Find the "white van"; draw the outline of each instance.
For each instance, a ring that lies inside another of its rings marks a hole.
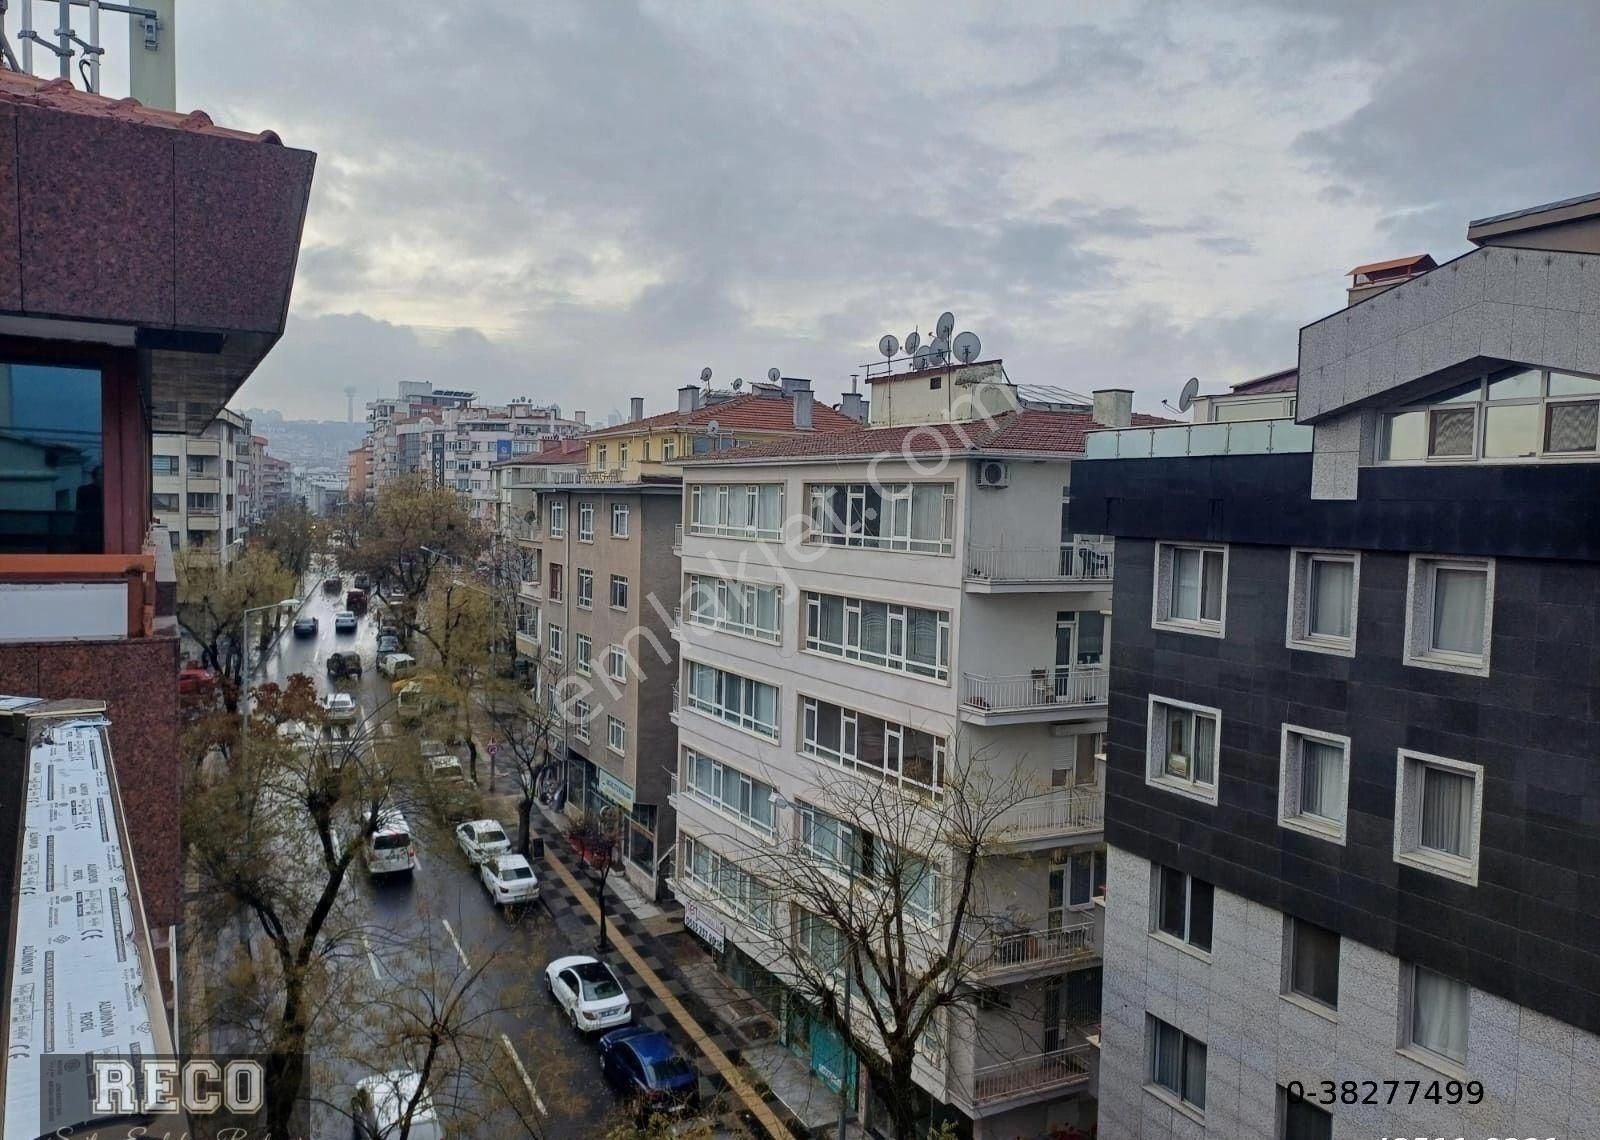
[[[398,811],[389,811],[379,817],[377,829],[367,842],[364,861],[371,875],[410,873],[416,867],[415,848],[407,823]]]
[[[404,678],[416,672],[416,659],[410,654],[396,652],[382,655],[377,663],[380,674],[395,679]]]
[[[402,1114],[416,1092],[421,1076],[413,1070],[402,1069],[369,1077],[358,1082],[352,1101],[353,1134],[360,1140],[389,1140],[400,1135]],[[412,1115],[408,1136],[412,1140],[445,1140],[445,1134],[429,1094],[425,1090]]]

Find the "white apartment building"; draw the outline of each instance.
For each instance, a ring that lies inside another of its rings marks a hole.
[[[947,780],[968,765],[1015,776],[1029,796],[1005,810],[975,893],[974,982],[994,991],[981,1007],[951,1009],[917,1061],[930,1117],[960,1113],[976,1138],[1044,1135],[1051,1126],[1091,1126],[1096,1079],[1104,854],[1102,762],[1112,551],[1098,536],[1075,536],[1064,530],[1073,459],[1083,453],[1085,429],[1130,423],[1129,393],[1097,393],[1093,403],[1053,390],[1042,404],[1008,381],[996,361],[873,378],[871,416],[866,429],[738,449],[685,463],[679,694],[674,713],[680,747],[673,799],[680,831],[672,886],[687,906],[686,923],[722,953],[725,969],[758,993],[781,990],[782,955],[798,953],[816,924],[751,874],[754,853],[783,847],[822,861],[850,822],[827,817],[828,790],[842,780],[885,781],[916,803],[938,804]],[[784,1041],[835,1087],[844,1082],[869,1126],[883,1118],[835,1034],[781,998]],[[921,920],[938,926],[945,885],[935,884]]]
[[[212,553],[229,562],[241,550],[249,522],[249,496],[256,492],[250,419],[225,408],[198,433],[154,433],[152,440],[152,515],[168,532],[173,548]],[[241,483],[246,496],[241,500]]]

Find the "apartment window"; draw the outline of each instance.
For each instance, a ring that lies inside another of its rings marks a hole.
[[[611,506],[611,536],[618,538],[628,538],[630,529],[630,508],[628,504],[614,502]]]
[[[152,473],[156,476],[178,476],[179,470],[178,457],[167,455],[154,455],[152,459]]]
[[[1148,1076],[1151,1085],[1197,1110],[1203,1110],[1205,1106],[1206,1072],[1206,1045],[1151,1014],[1147,1014],[1147,1037],[1149,1045]]]
[[[1328,1111],[1280,1086],[1278,1090],[1279,1133],[1283,1140],[1332,1140],[1332,1116]]]
[[[1085,851],[1072,852],[1050,869],[1047,892],[1046,924],[1048,929],[1061,929],[1067,922],[1067,912],[1083,910],[1093,905],[1095,894],[1103,890],[1106,880],[1106,859],[1104,851]]]
[[[590,740],[589,725],[592,713],[590,702],[583,700],[576,700],[572,707],[572,729],[575,738],[586,743]]]
[[[694,484],[690,490],[690,534],[751,539],[777,539],[782,535],[783,485],[779,483],[760,484]]]
[[[801,701],[801,752],[831,762],[852,771],[937,792],[941,786],[947,746],[944,738],[874,716],[805,696]]]
[[[621,646],[616,644],[608,646],[607,657],[607,671],[610,677],[618,681],[625,680],[626,674],[626,656]]]
[[[517,606],[517,620],[516,631],[529,637],[531,641],[537,644],[539,640],[540,630],[540,609],[525,601],[519,600]]]
[[[187,458],[187,473],[191,476],[203,476],[207,475],[207,457],[193,456]]]
[[[918,607],[806,592],[805,597],[807,620],[807,650],[896,671],[939,680],[947,680],[950,626],[948,613]]]
[[[1466,984],[1413,964],[1406,967],[1408,986],[1404,1039],[1407,1045],[1460,1064],[1466,1062],[1470,990]]]
[[[688,609],[691,624],[769,641],[778,641],[781,593],[780,587],[738,582],[727,579],[690,575]]]
[[[775,686],[755,681],[697,662],[687,662],[687,700],[690,707],[740,728],[774,740],[779,739],[777,716],[779,689]]]
[[[566,505],[564,501],[557,499],[551,501],[548,506],[547,515],[549,532],[550,536],[555,538],[564,537],[565,529]]]
[[[872,875],[874,867],[873,845],[874,837],[839,818],[810,805],[800,805],[799,816],[801,846],[816,860],[830,870],[868,877]]]
[[[1354,654],[1359,581],[1359,558],[1358,554],[1323,551],[1297,550],[1291,552],[1291,567],[1287,642],[1290,647],[1350,656]]]
[[[1338,1009],[1340,936],[1326,928],[1286,915],[1284,937],[1285,952],[1284,975],[1284,992],[1308,999],[1330,1009]]]
[[[625,753],[627,733],[625,724],[619,719],[613,716],[608,716],[607,720],[608,736],[608,747],[613,751],[620,754]]]
[[[564,657],[564,632],[563,627],[552,623],[547,626],[547,652],[551,661],[558,664],[562,662]]]
[[[896,484],[852,483],[844,484],[808,484],[809,524],[807,542],[933,554],[951,554],[954,520],[954,484],[942,483],[902,483]]]
[[[743,824],[769,834],[775,833],[775,808],[776,789],[769,784],[689,749],[685,754],[685,785],[690,794]]]
[[[661,453],[663,461],[670,461],[675,459],[676,453],[676,439],[673,437],[669,437],[663,440]]]
[[[593,573],[589,570],[581,568],[577,570],[577,591],[576,604],[581,609],[592,609],[593,599]]]
[[[188,492],[187,497],[187,509],[189,513],[208,514],[218,514],[219,496],[215,493],[204,493]]]
[[[1099,766],[1104,750],[1104,733],[1083,733],[1072,738],[1071,753],[1068,766],[1056,766],[1052,768],[1051,786],[1057,788],[1091,786],[1097,784]]]
[[[595,454],[595,468],[598,472],[607,470],[608,464],[608,446],[604,444],[596,445]]]
[[[1220,710],[1153,695],[1149,698],[1147,740],[1147,783],[1213,803],[1217,801],[1217,760],[1220,735]]]
[[[1385,417],[1381,457],[1386,462],[1436,462],[1509,461],[1590,457],[1600,454],[1600,377],[1513,366],[1458,384]]]
[[[1152,623],[1154,627],[1221,637],[1224,632],[1227,559],[1226,547],[1207,547],[1158,543],[1156,547]]]
[[[642,441],[641,450],[641,461],[645,463],[650,462],[651,456],[651,444],[649,439]]]
[[[619,470],[625,469],[629,465],[630,447],[628,443],[619,443],[618,452],[618,466]]]
[[[1350,747],[1350,738],[1291,725],[1283,725],[1281,737],[1279,820],[1282,825],[1340,843],[1344,843]]]
[[[1406,633],[1406,664],[1485,676],[1489,673],[1494,585],[1494,560],[1485,559],[1459,559],[1413,556],[1409,563]]]
[[[549,567],[549,593],[552,601],[561,602],[564,598],[564,586],[563,565],[558,563],[551,563]]]
[[[773,923],[772,895],[768,888],[736,863],[710,848],[693,836],[684,834],[680,870],[682,875],[712,897],[722,906],[760,930],[771,930]]]
[[[1398,754],[1395,853],[1396,861],[1474,885],[1477,881],[1483,782],[1483,766],[1401,749]]]
[[[577,537],[579,541],[590,542],[594,541],[594,502],[580,502],[578,509],[578,528]]]
[[[579,634],[575,636],[575,670],[579,675],[587,676],[591,674],[591,663],[592,641],[588,635]]]
[[[626,610],[629,604],[629,581],[627,577],[618,575],[610,575],[610,604],[612,608]]]
[[[175,512],[179,510],[179,497],[177,493],[153,493],[151,497],[151,507],[154,512]]]
[[[1209,954],[1212,947],[1213,907],[1214,891],[1212,884],[1171,868],[1152,864],[1154,880],[1154,930]]]

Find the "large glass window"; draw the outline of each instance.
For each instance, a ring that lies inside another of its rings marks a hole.
[[[1338,994],[1340,939],[1338,934],[1323,927],[1288,916],[1286,922],[1285,941],[1287,953],[1285,968],[1285,990],[1334,1009],[1338,1008]]]
[[[104,465],[101,376],[98,370],[44,365],[0,364],[0,553],[99,553],[104,551]]]
[[[695,484],[690,488],[689,529],[692,534],[739,538],[774,539],[780,537],[783,523],[783,485],[779,483],[764,484]]]
[[[1148,1076],[1151,1083],[1195,1108],[1203,1110],[1205,1106],[1206,1076],[1206,1044],[1152,1015],[1147,1014],[1147,1029],[1149,1049]]]
[[[1149,699],[1147,745],[1147,782],[1216,802],[1217,792],[1217,760],[1220,714],[1218,710],[1152,695]]]
[[[1489,668],[1491,619],[1493,599],[1493,563],[1489,560],[1447,559],[1412,557],[1410,568],[1407,638],[1407,664],[1487,675]]]
[[[941,787],[946,750],[946,739],[913,728],[806,696],[801,702],[802,717],[801,752],[830,761],[848,769],[936,791]]]
[[[770,834],[775,828],[774,804],[777,793],[772,785],[693,751],[687,751],[685,757],[685,784],[690,794],[749,826]]]
[[[1153,865],[1155,877],[1155,900],[1154,928],[1160,932],[1208,953],[1212,948],[1214,890],[1212,884],[1171,868]]]
[[[807,649],[892,670],[942,680],[948,678],[949,615],[943,612],[902,605],[808,592],[805,596],[807,620]]]
[[[815,484],[807,486],[810,512],[808,542],[948,555],[952,549],[954,505],[953,485],[944,483],[848,484]]]
[[[691,708],[739,727],[774,740],[778,738],[777,715],[778,689],[774,686],[752,680],[697,662],[687,662],[687,703]]]
[[[1561,372],[1510,367],[1455,386],[1385,417],[1382,458],[1391,462],[1511,460],[1600,454],[1600,378]]]
[[[744,583],[722,578],[690,575],[687,608],[691,624],[770,641],[778,641],[781,587]]]
[[[1460,1063],[1466,1061],[1470,996],[1470,988],[1465,984],[1414,964],[1410,969],[1410,1015],[1407,1021],[1407,1041],[1411,1045]]]

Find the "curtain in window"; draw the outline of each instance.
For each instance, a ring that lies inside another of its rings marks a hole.
[[[777,604],[777,591],[772,588],[755,588],[755,617],[756,627],[760,630],[769,632],[776,631],[778,627]]]
[[[1182,1099],[1199,1108],[1203,1109],[1205,1105],[1206,1081],[1206,1048],[1204,1044],[1186,1035],[1183,1039],[1184,1053]]]
[[[754,717],[758,727],[764,731],[774,731],[777,721],[777,690],[771,686],[752,682],[748,684],[753,693],[753,703]]]
[[[1350,637],[1350,616],[1354,569],[1351,563],[1312,559],[1310,563],[1310,586],[1308,628],[1310,633],[1331,637]]]
[[[1413,977],[1413,996],[1412,1039],[1414,1043],[1444,1056],[1463,1061],[1466,1055],[1469,991],[1465,985],[1420,967],[1415,967]]]
[[[912,662],[936,668],[945,664],[939,657],[938,616],[934,611],[907,608],[908,643],[907,656]]]
[[[1211,784],[1215,782],[1215,735],[1216,721],[1211,717],[1194,714],[1194,741],[1193,778],[1196,783]]]
[[[862,654],[882,663],[887,650],[887,606],[881,602],[861,602],[861,628],[859,648]]]
[[[1437,567],[1434,571],[1432,628],[1432,649],[1480,656],[1484,651],[1484,615],[1486,596],[1487,575],[1483,571]]]
[[[782,489],[781,485],[761,485],[758,495],[757,515],[755,521],[756,528],[768,532],[779,532],[782,527],[782,511],[781,507]]]
[[[715,704],[717,675],[714,669],[703,664],[691,662],[689,671],[690,691],[694,701],[710,706]]]
[[[1344,817],[1342,768],[1343,764],[1343,750],[1319,741],[1301,739],[1300,744],[1301,761],[1300,784],[1300,812],[1340,822]]]
[[[944,485],[917,484],[912,486],[911,499],[911,536],[914,541],[937,543],[943,541],[944,499]]]
[[[1292,925],[1291,987],[1295,991],[1331,1005],[1337,1006],[1339,936],[1320,927],[1296,920]]]
[[[1201,552],[1193,549],[1179,548],[1172,551],[1171,592],[1169,604],[1169,616],[1177,619],[1194,620],[1200,617],[1200,604]]]
[[[1424,847],[1463,857],[1469,857],[1468,845],[1471,827],[1474,780],[1468,776],[1424,765],[1422,772],[1422,813],[1420,843]]]
[[[1182,1096],[1183,1090],[1182,1074],[1183,1062],[1183,1035],[1171,1026],[1152,1017],[1151,1078],[1154,1083]]]
[[[1203,579],[1200,604],[1200,618],[1209,621],[1220,621],[1221,617],[1223,590],[1223,555],[1216,551],[1205,551],[1202,556]]]

